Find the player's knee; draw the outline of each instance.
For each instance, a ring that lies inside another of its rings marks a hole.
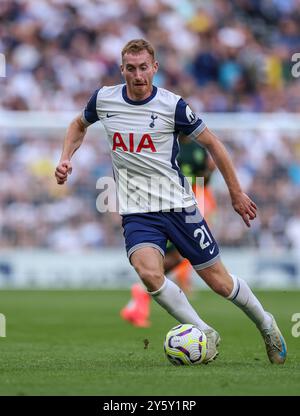
[[[232,290],[232,285],[230,281],[226,278],[228,276],[225,276],[217,271],[213,270],[212,270],[207,274],[205,275],[205,279],[204,279],[211,289],[218,294],[224,297],[228,297],[230,294]]]
[[[153,291],[157,290],[160,288],[164,281],[164,275],[158,271],[142,268],[136,267],[136,271],[147,288],[148,290]]]
[[[226,282],[216,279],[211,282],[210,287],[211,287],[213,291],[222,296],[227,298],[231,293],[231,290],[229,286]]]
[[[214,292],[224,297],[228,297],[231,293],[233,288],[233,282],[231,277],[221,262],[219,262],[206,269],[199,271],[198,273],[204,280]]]

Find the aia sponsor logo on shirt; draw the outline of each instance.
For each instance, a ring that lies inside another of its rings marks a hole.
[[[112,151],[121,150],[125,152],[136,153],[142,152],[144,150],[149,150],[152,152],[157,152],[156,148],[150,134],[143,134],[142,136],[132,133],[127,134],[122,136],[120,132],[115,132],[113,136],[112,144]]]

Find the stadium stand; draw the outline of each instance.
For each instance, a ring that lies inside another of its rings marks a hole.
[[[170,88],[185,98],[198,113],[247,112],[300,113],[300,82],[291,76],[291,56],[300,45],[300,3],[296,0],[274,0],[267,2],[249,1],[227,1],[116,0],[109,2],[101,1],[57,0],[39,1],[19,0],[0,3],[0,51],[5,54],[7,63],[7,78],[0,78],[0,110],[47,111],[79,111],[96,87],[122,82],[118,68],[120,48],[131,38],[147,37],[157,49],[161,69],[155,85]],[[52,177],[61,147],[62,134],[38,133],[6,130],[1,132],[0,165],[0,248],[21,247],[34,247],[70,250],[120,246],[122,241],[118,214],[101,214],[96,210],[95,201],[98,192],[95,186],[98,177],[111,175],[110,160],[104,140],[91,133],[75,162],[77,166],[67,189],[58,189]],[[249,232],[231,209],[227,195],[217,174],[212,181],[219,208],[213,227],[215,235],[223,246],[238,247],[245,245],[293,248],[300,248],[300,133],[261,131],[254,128],[242,134],[227,130],[218,132],[228,147],[245,188],[260,208],[259,219]]]

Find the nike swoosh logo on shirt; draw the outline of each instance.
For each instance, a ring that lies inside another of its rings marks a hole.
[[[214,253],[215,247],[215,245],[213,248],[209,250],[209,253],[212,255]]]
[[[108,118],[109,118],[119,115],[117,114],[111,114],[107,113],[106,116]]]

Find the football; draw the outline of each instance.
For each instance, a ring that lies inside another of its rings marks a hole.
[[[167,357],[173,365],[197,365],[202,363],[206,356],[207,346],[207,341],[205,333],[195,326],[191,324],[182,324],[172,328],[167,334],[164,343],[164,350]]]

